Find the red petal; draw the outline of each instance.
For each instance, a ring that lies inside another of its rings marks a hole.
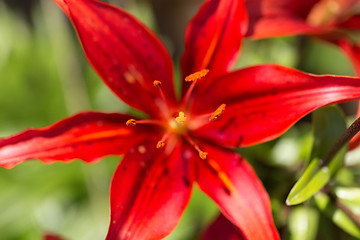
[[[187,156],[179,143],[173,150],[169,142],[163,151],[155,148],[158,139],[138,146],[129,151],[120,164],[114,175],[111,188],[111,221],[109,230],[107,240],[131,239],[142,240],[162,239],[174,229],[178,222],[183,211],[187,204],[191,194],[193,175],[189,168],[188,159],[191,154]]]
[[[206,1],[189,25],[186,31],[185,43],[186,49],[182,59],[182,69],[184,76],[191,74],[202,69],[210,69],[210,73],[216,75],[220,75],[228,70],[234,63],[238,54],[243,36],[247,28],[247,16],[243,0],[230,0],[226,1],[216,0]]]
[[[75,158],[79,158],[87,162],[90,162],[109,154],[121,154],[126,152],[134,144],[145,137],[149,130],[140,127],[132,128],[125,125],[125,121],[129,119],[129,115],[97,113],[89,112],[76,115],[45,128],[37,129],[30,129],[8,138],[0,139],[0,166],[10,168],[26,160],[33,159],[39,159],[45,162],[51,162],[56,160],[65,161],[69,161]]]
[[[257,240],[263,240],[280,239],[272,219],[270,203],[267,193],[262,184],[249,164],[237,154],[231,151],[210,146],[201,145],[207,153],[208,151],[208,157],[205,161],[197,157],[197,181],[201,189],[218,204],[221,211],[234,225],[238,227],[246,239]]]
[[[319,33],[323,31],[321,29],[310,26],[306,21],[307,16],[312,8],[319,0],[303,0],[299,1],[283,0],[246,0],[246,7],[248,11],[249,19],[249,26],[247,36],[255,39],[272,37],[310,33]]]
[[[360,76],[360,45],[354,44],[356,43],[351,43],[350,41],[346,39],[342,39],[337,43],[340,47],[350,59],[358,76]],[[359,30],[360,28],[360,23],[359,25]]]
[[[246,239],[238,229],[226,218],[221,214],[207,229],[202,238],[202,240],[220,240],[218,239],[225,240],[246,240]]]
[[[158,107],[157,102],[162,101],[159,92],[153,85],[153,80],[160,80],[162,83],[162,89],[166,97],[170,104],[175,102],[173,83],[173,76],[172,61],[165,48],[152,32],[130,15],[122,10],[106,3],[93,0],[53,0],[61,6],[72,22],[76,29],[87,57],[90,62],[106,84],[124,101],[132,106],[141,110],[153,116],[160,116],[159,109],[163,108],[162,104]]]
[[[348,29],[359,30],[360,28],[360,15],[356,15],[354,16],[353,16],[345,21],[346,22],[341,23],[339,27],[341,28]]]
[[[219,78],[209,87],[198,92],[193,107],[198,114],[214,111],[221,104],[226,104],[226,110],[218,119],[196,130],[194,134],[210,139],[223,145],[235,147],[256,144],[276,138],[287,130],[301,118],[312,111],[325,105],[358,99],[360,95],[360,79],[352,77],[331,76],[329,75],[319,76],[308,74],[292,69],[276,65],[268,64],[243,69]]]

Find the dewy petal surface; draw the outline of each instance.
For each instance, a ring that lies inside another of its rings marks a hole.
[[[162,239],[174,229],[179,220],[181,215],[187,204],[191,194],[193,178],[193,172],[188,161],[191,156],[191,152],[183,149],[181,143],[169,148],[170,142],[161,150],[155,148],[157,140],[145,142],[130,150],[125,156],[114,175],[111,187],[111,220],[107,240],[121,240],[125,239],[148,240]]]
[[[182,60],[182,71],[185,76],[203,69],[210,69],[211,75],[220,75],[233,66],[241,46],[241,41],[247,29],[247,16],[244,4],[244,0],[209,0],[204,3],[199,11],[189,24],[185,36],[185,51]]]
[[[166,49],[153,33],[142,24],[129,14],[122,10],[106,3],[94,0],[53,0],[59,4],[72,22],[78,34],[87,58],[106,84],[124,101],[130,105],[153,116],[160,116],[159,108],[163,107],[161,98],[153,85],[153,80],[160,80],[162,83],[162,89],[170,105],[175,102],[175,98],[173,86],[173,76],[172,61]]]
[[[208,154],[208,159],[204,160],[197,158],[197,181],[201,190],[203,191],[217,203],[222,212],[242,233],[248,240],[267,240],[280,239],[272,219],[270,201],[265,189],[252,168],[244,159],[235,152],[221,148],[202,144],[202,146]],[[209,168],[210,164],[214,168]]]
[[[246,0],[245,2],[249,17],[249,27],[246,35],[255,39],[291,35],[309,33],[318,33],[323,31],[321,29],[311,26],[306,22],[306,18],[314,5],[320,1],[318,0],[303,0],[299,1],[285,0]]]
[[[353,100],[360,98],[360,78],[327,75],[319,76],[305,73],[289,68],[270,64],[246,68],[223,76],[215,80],[212,85],[199,91],[194,102],[193,111],[199,114],[210,112],[221,104],[226,104],[226,110],[217,120],[195,130],[194,134],[202,138],[210,139],[222,145],[235,147],[252,145],[273,139],[283,133],[304,116],[317,108],[330,104]]]
[[[66,162],[76,158],[82,159],[87,162],[92,162],[103,156],[111,154],[123,154],[131,147],[141,139],[147,138],[146,132],[151,133],[149,129],[139,128],[130,128],[125,125],[126,120],[129,119],[129,115],[115,114],[110,114],[89,112],[79,114],[63,120],[48,127],[37,129],[29,129],[16,135],[6,138],[0,139],[0,166],[10,168],[26,160],[35,159],[39,159],[44,162],[49,163],[57,160]]]
[[[246,239],[238,229],[225,217],[221,214],[215,220],[206,230],[201,239],[204,240],[220,240],[218,239],[225,240],[246,240]]]

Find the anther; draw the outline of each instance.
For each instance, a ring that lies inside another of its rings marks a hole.
[[[185,81],[188,82],[192,82],[203,78],[208,74],[209,70],[208,69],[204,69],[202,70],[201,70],[192,74],[191,74],[186,77],[185,76]]]
[[[126,125],[129,126],[135,126],[136,124],[136,120],[134,119],[129,119],[128,121],[127,119]]]
[[[165,142],[161,141],[158,141],[156,148],[159,149],[164,147],[165,146]]]
[[[154,86],[160,88],[162,86],[162,82],[158,80],[155,80],[153,83]]]
[[[221,104],[211,115],[209,119],[209,121],[213,121],[217,119],[225,110],[226,104]]]
[[[199,151],[199,157],[204,160],[206,160],[208,153],[207,152]]]
[[[179,112],[179,116],[175,118],[175,121],[182,124],[185,123],[187,118],[185,116],[184,112]]]

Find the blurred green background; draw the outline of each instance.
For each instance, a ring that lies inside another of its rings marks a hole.
[[[44,127],[72,114],[82,111],[90,110],[127,112],[129,108],[115,97],[105,86],[87,63],[77,40],[76,35],[65,16],[53,2],[48,0],[0,0],[0,137],[7,136],[31,127]],[[0,168],[0,240],[39,240],[44,232],[57,233],[71,240],[96,240],[105,238],[109,220],[109,185],[113,172],[122,157],[108,157],[94,164],[86,164],[77,160],[68,164],[58,163],[48,165],[35,161],[26,162],[10,170]],[[323,211],[319,211],[311,201],[295,207],[286,207],[285,200],[291,188],[302,173],[310,155],[312,143],[311,121],[308,116],[279,139],[257,146],[239,150],[253,165],[271,196],[275,221],[283,239],[302,240],[322,239],[326,240],[355,239],[335,224]],[[349,62],[337,48],[318,40],[304,37],[291,37],[250,42],[246,41],[237,67],[269,62],[273,62],[301,69],[305,71],[320,74],[324,73],[353,75],[353,70]],[[129,0],[127,1],[110,1],[132,13],[157,33],[167,46],[177,64],[183,48],[183,32],[188,21],[197,10],[202,0]],[[206,225],[219,213],[216,206],[205,196],[196,189],[192,199],[178,227],[167,239],[197,239]],[[360,154],[355,152],[347,156],[346,167],[339,172],[330,184],[334,189],[343,190],[348,194],[349,187],[355,187],[355,203],[348,203],[352,210],[360,217],[360,198],[358,190],[360,183]],[[356,103],[349,103],[343,106],[351,122],[356,107]]]

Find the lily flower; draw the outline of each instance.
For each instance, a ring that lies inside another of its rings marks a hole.
[[[217,239],[226,240],[246,240],[246,239],[238,229],[225,217],[221,214],[207,227],[201,238],[203,240],[219,240]]]
[[[360,0],[303,0],[299,1],[285,0],[246,0],[246,5],[249,16],[249,26],[246,36],[255,39],[303,34],[309,34],[336,45],[342,50],[352,63],[354,69],[357,75],[360,76],[360,42],[355,40],[356,38],[352,37],[351,33],[360,31]],[[349,148],[352,149],[360,145],[360,132],[350,141]],[[357,112],[357,117],[360,117],[360,103]]]
[[[270,201],[265,189],[252,168],[233,148],[249,146],[271,140],[282,134],[307,113],[326,105],[360,98],[360,82],[358,78],[325,75],[319,76],[272,64],[255,66],[230,72],[240,48],[242,39],[247,29],[247,18],[244,2],[240,0],[207,0],[189,24],[186,32],[185,51],[182,60],[182,72],[185,77],[181,100],[174,94],[174,81],[172,61],[165,47],[151,31],[127,12],[104,2],[93,0],[53,0],[63,9],[75,28],[87,58],[104,82],[118,97],[131,106],[147,114],[147,118],[141,119],[126,114],[89,112],[81,113],[44,128],[27,130],[16,135],[0,140],[0,165],[9,168],[29,159],[38,159],[46,163],[57,161],[67,162],[77,158],[87,162],[93,162],[109,154],[125,154],[113,177],[110,192],[111,218],[107,239],[161,239],[168,235],[176,226],[188,202],[195,184],[216,203],[223,214],[249,240],[280,239],[271,214]]]

